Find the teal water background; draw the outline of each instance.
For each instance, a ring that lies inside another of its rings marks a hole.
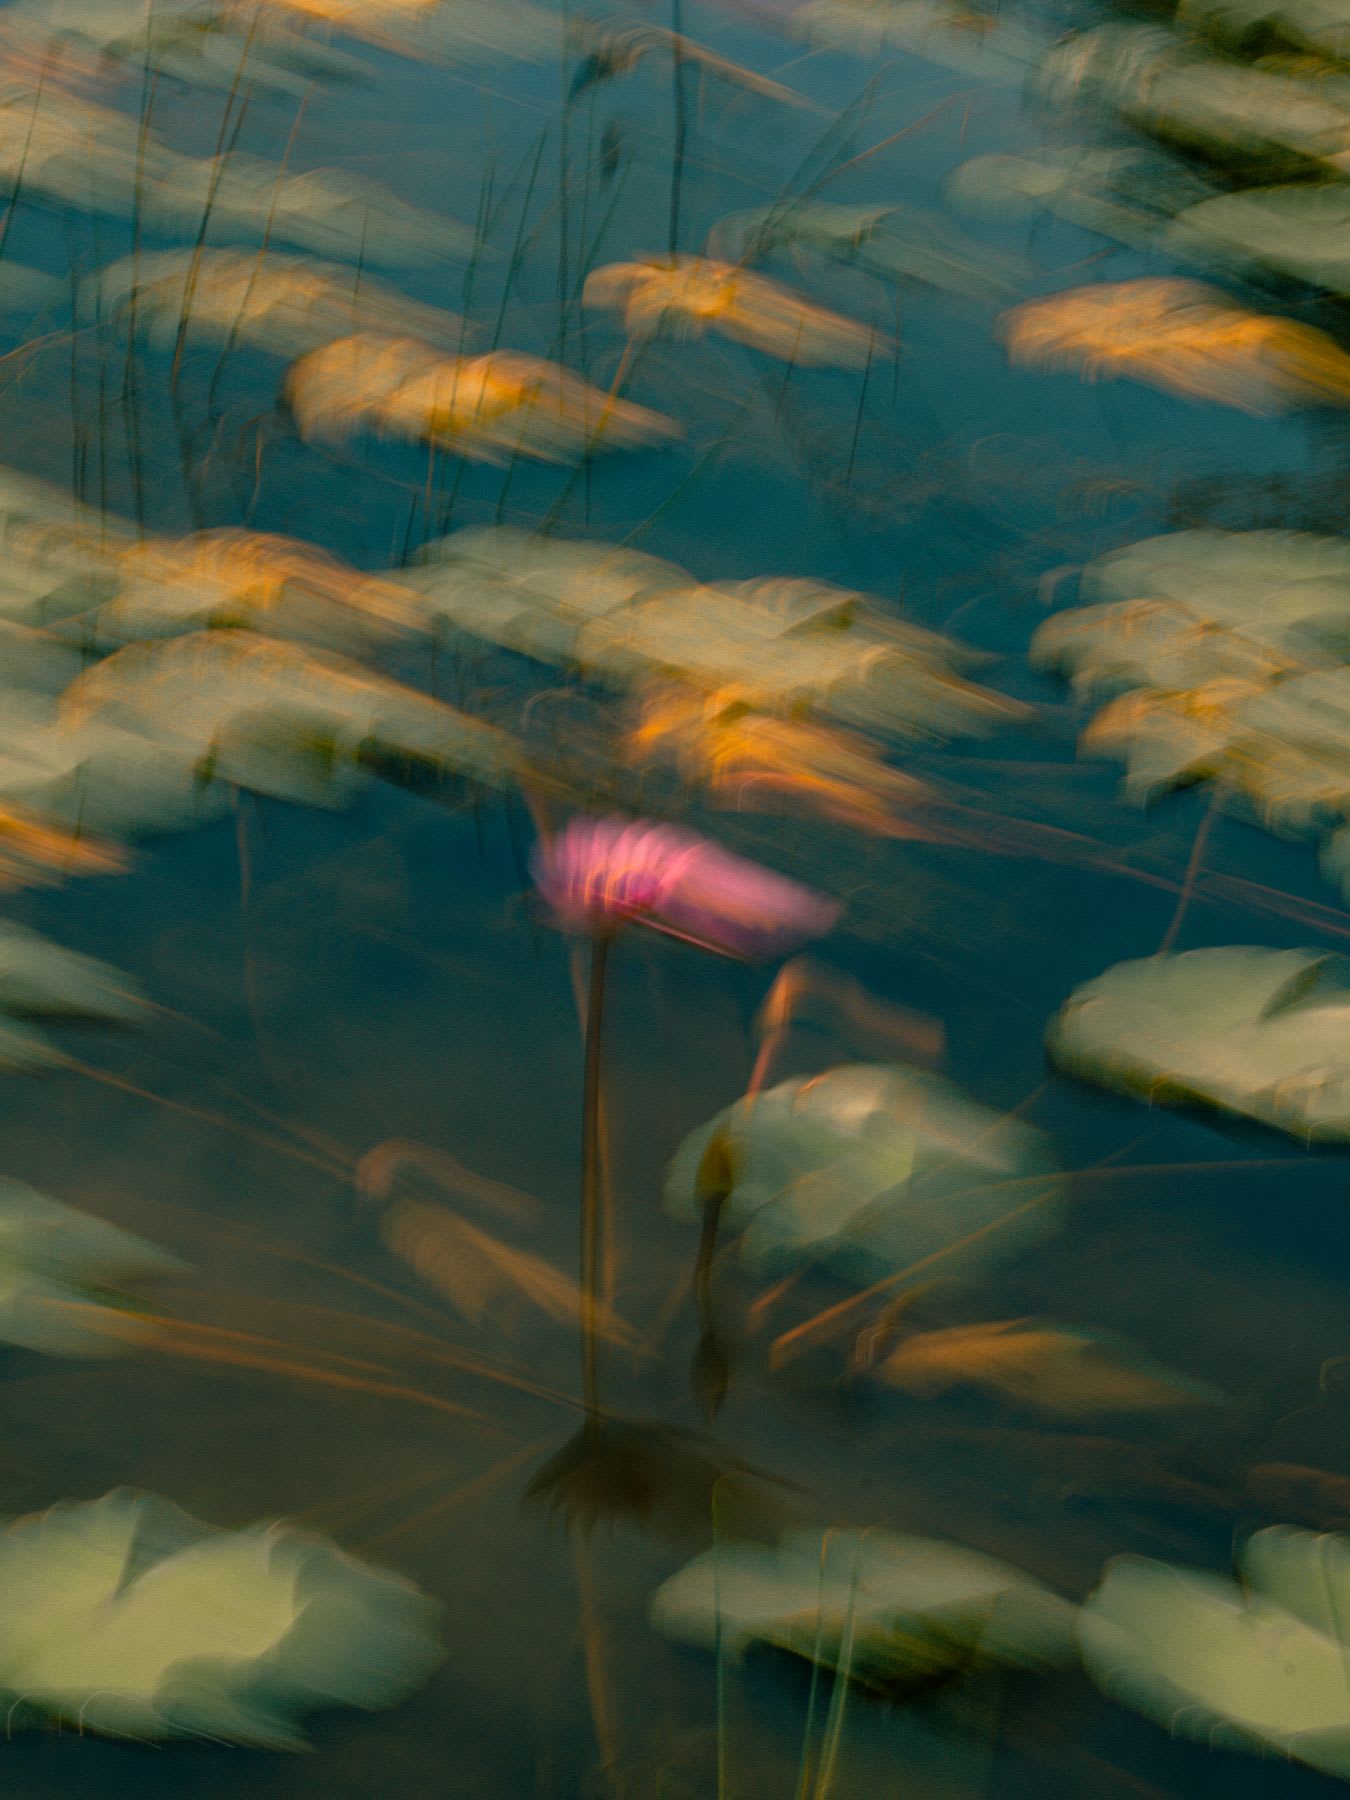
[[[520,1498],[529,1475],[575,1428],[569,1408],[455,1366],[457,1348],[575,1397],[574,1338],[521,1312],[468,1329],[388,1255],[346,1172],[375,1144],[412,1138],[539,1199],[530,1247],[568,1269],[575,1255],[581,1053],[564,943],[530,901],[522,868],[529,818],[497,799],[446,805],[381,786],[343,815],[245,799],[231,821],[144,847],[128,875],[14,897],[12,916],[138,975],[165,1012],[144,1035],[70,1035],[87,1072],[0,1084],[5,1171],[161,1242],[194,1264],[193,1306],[255,1342],[257,1368],[147,1354],[96,1365],[5,1355],[0,1497],[16,1513],[128,1483],[161,1491],[219,1525],[290,1515],[411,1576],[445,1603],[446,1667],[398,1711],[321,1718],[312,1756],[286,1758],[212,1747],[149,1749],[33,1732],[0,1747],[10,1796],[453,1796],[455,1800],[565,1800],[601,1792],[582,1637],[601,1662],[624,1794],[768,1800],[793,1793],[806,1691],[789,1669],[753,1666],[718,1692],[712,1659],[665,1645],[645,1624],[646,1597],[689,1551],[622,1521],[580,1547],[555,1515]],[[791,573],[861,587],[997,656],[984,678],[1041,708],[1034,726],[913,759],[982,808],[1087,833],[1174,885],[971,848],[873,841],[819,819],[699,818],[712,831],[848,898],[849,916],[821,959],[946,1027],[945,1072],[990,1106],[1026,1108],[1078,1178],[1063,1231],[988,1280],[987,1317],[1046,1313],[1128,1333],[1162,1359],[1254,1404],[1250,1460],[1350,1469],[1346,1408],[1317,1389],[1320,1366],[1346,1351],[1346,1160],[1116,1100],[1046,1074],[1043,1024],[1075,984],[1162,941],[1207,798],[1186,793],[1141,816],[1118,801],[1113,766],[1078,762],[1066,690],[1026,668],[1046,574],[1179,522],[1334,524],[1344,433],[1321,413],[1270,422],[1149,392],[1009,369],[991,331],[995,308],[911,286],[901,291],[899,358],[858,376],[782,368],[719,339],[653,350],[627,391],[686,422],[681,446],[602,462],[579,484],[554,469],[464,469],[448,524],[539,523],[569,487],[559,533],[633,540],[709,579]],[[409,294],[502,323],[502,341],[611,379],[623,345],[615,321],[577,308],[578,256],[613,203],[592,263],[664,249],[671,184],[671,92],[663,57],[564,106],[571,63],[444,71],[367,49],[368,85],[312,91],[295,135],[290,166],[349,166],[472,225],[492,169],[488,248],[470,278],[458,264],[398,275]],[[69,346],[61,311],[12,323],[6,350],[49,330],[57,340],[0,388],[4,460],[165,532],[236,522],[308,538],[364,567],[384,567],[442,525],[454,469],[438,468],[428,509],[424,450],[363,440],[334,456],[299,442],[275,408],[280,362],[236,349],[211,397],[217,352],[190,346],[175,404],[164,352],[137,350],[139,474],[124,414],[106,404],[123,364],[97,331]],[[998,1411],[841,1397],[814,1364],[806,1374],[737,1380],[715,1432],[738,1456],[804,1484],[822,1518],[954,1535],[1081,1595],[1109,1555],[1130,1550],[1227,1570],[1233,1523],[1173,1502],[1067,1433],[1014,1434]],[[687,6],[683,28],[719,53],[790,84],[822,110],[795,111],[694,81],[680,215],[687,250],[726,212],[775,199],[845,107],[844,151],[861,159],[821,197],[941,208],[942,178],[967,156],[1054,137],[1018,95],[912,57],[814,52],[732,10]],[[1309,1797],[1331,1785],[1311,1772],[1181,1745],[1074,1679],[1043,1690],[1021,1682],[953,1717],[850,1701],[838,1795]],[[660,1211],[661,1172],[679,1137],[742,1091],[768,975],[637,936],[615,953],[608,1058],[618,1206],[618,1307],[653,1319],[688,1269],[692,1236]],[[1345,919],[1308,850],[1218,817],[1204,866],[1290,896],[1303,917],[1196,890],[1180,943],[1335,944]],[[130,229],[19,198],[4,253],[64,277],[127,253]],[[966,227],[1035,261],[1039,291],[1153,271],[1148,259],[1063,225]],[[692,1429],[687,1307],[648,1360],[604,1364],[614,1405]],[[494,717],[553,680],[487,652],[399,669]],[[211,152],[223,101],[163,81],[154,92],[154,124],[177,149]],[[238,145],[277,158],[295,126],[295,102],[252,99]],[[399,1369],[405,1398],[295,1376],[325,1357]],[[815,298],[886,322],[891,304],[876,283],[813,272]],[[809,1073],[858,1049],[810,1027],[794,1035],[783,1072]],[[618,135],[618,174],[587,173],[607,125]],[[505,286],[523,207],[528,248]],[[480,1409],[482,1424],[450,1417],[436,1400]]]

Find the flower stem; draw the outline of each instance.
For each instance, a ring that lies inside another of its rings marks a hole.
[[[729,1386],[730,1365],[713,1310],[711,1284],[719,1227],[725,1203],[735,1182],[728,1144],[720,1137],[713,1140],[704,1155],[697,1176],[697,1190],[702,1209],[702,1226],[695,1264],[694,1285],[701,1334],[691,1365],[691,1383],[694,1401],[705,1421],[714,1418],[725,1400]]]
[[[596,1315],[599,1279],[601,1124],[601,1051],[606,967],[610,940],[608,932],[596,932],[592,942],[586,1026],[583,1093],[580,1270],[580,1323],[583,1391],[587,1432],[593,1436],[598,1432]]]

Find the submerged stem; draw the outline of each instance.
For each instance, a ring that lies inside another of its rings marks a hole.
[[[596,1356],[597,1352],[596,1319],[599,1281],[601,1058],[605,978],[610,934],[597,930],[592,943],[585,1040],[585,1057],[583,1091],[581,1223],[580,1250],[580,1319],[583,1391],[587,1433],[593,1437],[598,1429]]]
[[[703,1157],[698,1176],[698,1190],[702,1208],[702,1223],[694,1273],[694,1289],[701,1332],[691,1365],[691,1384],[694,1401],[705,1420],[714,1418],[724,1402],[729,1388],[730,1366],[712,1306],[712,1272],[717,1250],[719,1228],[725,1204],[735,1183],[730,1150],[724,1138],[715,1138]]]

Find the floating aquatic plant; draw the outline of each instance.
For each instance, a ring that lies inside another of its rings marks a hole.
[[[404,585],[353,568],[309,544],[285,536],[226,528],[194,533],[179,539],[149,537],[109,553],[117,585],[113,595],[63,627],[63,635],[98,650],[210,628],[252,628],[273,637],[302,639],[326,648],[363,650],[378,647],[420,629],[423,622]]]
[[[62,1204],[11,1178],[0,1179],[0,1341],[50,1355],[104,1356],[154,1338],[155,1317],[120,1292],[124,1283],[156,1279],[182,1271],[186,1265],[165,1251],[94,1216]]]
[[[407,1581],[348,1558],[333,1544],[282,1522],[226,1532],[205,1525],[160,1496],[118,1489],[91,1503],[69,1502],[12,1523],[0,1537],[0,1579],[9,1598],[0,1630],[0,1687],[10,1698],[10,1726],[47,1717],[84,1730],[149,1741],[185,1736],[274,1750],[304,1748],[303,1715],[328,1707],[383,1708],[400,1702],[424,1682],[442,1656],[434,1635],[435,1605]]]
[[[939,215],[894,205],[859,206],[801,199],[729,214],[714,226],[708,238],[708,255],[732,262],[762,258],[775,250],[813,253],[857,267],[883,280],[913,280],[960,296],[1001,297],[1030,276],[1030,266],[967,238]]]
[[[1255,187],[1205,198],[1179,212],[1162,241],[1162,249],[1194,261],[1211,261],[1232,266],[1269,268],[1335,295],[1350,294],[1350,202],[1340,182]]]
[[[283,26],[276,18],[264,29],[249,29],[238,6],[203,0],[97,0],[22,0],[9,10],[8,25],[24,31],[56,62],[73,50],[134,70],[146,68],[161,76],[200,87],[231,89],[246,66],[250,82],[262,88],[301,96],[315,79],[351,80],[366,73],[358,61]]]
[[[364,334],[340,339],[300,359],[289,372],[285,390],[302,436],[341,437],[360,427],[429,442],[487,462],[506,462],[517,453],[551,462],[570,462],[599,450],[633,448],[678,436],[678,427],[661,415],[606,393],[555,363],[517,352],[495,351],[479,357],[449,357],[419,340]]]
[[[703,584],[671,564],[623,547],[532,537],[512,528],[471,529],[438,541],[403,578],[418,595],[429,619],[547,662],[569,664],[618,688],[644,687],[654,678],[679,683],[688,696],[707,695],[716,708],[731,706],[798,719],[815,713],[851,725],[931,740],[980,733],[1027,714],[1022,704],[968,680],[961,672],[980,657],[953,639],[893,617],[871,596],[820,581],[785,576]]]
[[[1084,1666],[1102,1689],[1177,1734],[1197,1739],[1213,1748],[1281,1755],[1350,1780],[1350,1693],[1347,1689],[1346,1607],[1350,1597],[1350,1540],[1276,1526],[1251,1536],[1237,1557],[1242,1586],[1215,1575],[1134,1556],[1115,1558],[1080,1613],[1078,1631]]]
[[[521,771],[518,748],[509,734],[357,664],[243,631],[197,632],[151,645],[134,644],[97,663],[67,689],[62,699],[62,720],[76,730],[87,721],[133,732],[176,767],[198,771],[198,779],[219,781],[307,804],[341,804],[375,759],[400,760],[440,776],[459,774],[494,785],[513,785]]]
[[[1164,599],[1184,604],[1203,617],[1244,631],[1251,638],[1288,647],[1287,633],[1326,620],[1347,643],[1345,620],[1350,618],[1350,541],[1339,537],[1283,530],[1243,531],[1192,529],[1142,539],[1092,560],[1083,571],[1083,598],[1103,602],[1141,598]],[[1306,651],[1315,640],[1311,636],[1294,639],[1294,647]]]
[[[1040,147],[1026,154],[985,154],[964,162],[946,179],[945,195],[953,204],[976,216],[1004,219],[1049,214],[1135,247],[1151,246],[1179,211],[1206,199],[1214,189],[1174,158],[1142,147],[1100,147],[1080,145]]]
[[[32,1021],[39,1019],[124,1024],[135,1023],[145,1016],[148,1006],[134,978],[102,962],[67,949],[8,920],[0,925],[0,1068],[15,1072],[62,1066],[68,1059],[64,1051]]]
[[[435,263],[472,250],[472,235],[454,221],[405,202],[377,181],[343,170],[290,171],[242,152],[195,159],[172,150],[149,130],[141,131],[135,119],[93,102],[73,99],[43,85],[0,89],[0,177],[81,210],[136,216],[163,226],[197,232],[208,216],[215,229],[294,245],[325,255],[404,265]]]
[[[1227,49],[1245,53],[1268,51],[1274,43],[1336,61],[1350,60],[1350,26],[1334,0],[1180,0],[1177,11],[1178,21],[1186,27],[1198,29]]]
[[[674,254],[608,265],[593,271],[586,279],[582,302],[587,306],[620,310],[628,337],[640,340],[660,333],[689,340],[711,330],[795,364],[862,368],[885,346],[875,330],[813,304],[775,282],[747,271],[742,265]]]
[[[137,255],[110,265],[97,276],[94,289],[101,312],[133,318],[138,328],[172,346],[181,331],[250,345],[292,359],[341,337],[367,332],[414,336],[428,342],[459,346],[471,339],[472,327],[455,315],[412,300],[360,269],[267,251],[198,248]]]
[[[1046,1045],[1055,1064],[1087,1080],[1152,1102],[1198,1102],[1240,1114],[1305,1139],[1338,1141],[1350,1138],[1350,1058],[1345,1027],[1350,1015],[1350,968],[1339,958],[1304,950],[1284,951],[1245,946],[1227,946],[1124,962],[1076,989],[1049,1025]]]
[[[627,760],[640,766],[656,756],[672,760],[686,780],[706,788],[736,809],[794,810],[803,804],[822,815],[884,834],[910,835],[899,815],[902,807],[931,796],[925,784],[888,766],[867,740],[833,728],[756,712],[734,696],[707,696],[671,683],[651,688],[643,697],[640,721],[625,742]]]
[[[1030,664],[1068,676],[1078,697],[1093,700],[1132,690],[1149,689],[1175,696],[1208,691],[1217,699],[1220,683],[1239,683],[1243,693],[1255,693],[1272,681],[1302,669],[1305,659],[1296,650],[1276,648],[1276,638],[1293,639],[1298,627],[1283,632],[1273,621],[1255,637],[1238,624],[1230,626],[1200,609],[1171,600],[1138,599],[1065,610],[1037,629],[1029,649]]]
[[[1342,172],[1350,163],[1350,94],[1303,68],[1293,73],[1254,66],[1210,53],[1193,38],[1158,26],[1114,22],[1065,38],[1042,58],[1032,84],[1037,99],[1062,114],[1073,102],[1091,108],[1110,107],[1133,124],[1220,162],[1254,167],[1267,174],[1304,174],[1319,165]]]
[[[1025,303],[1002,317],[1001,330],[1011,361],[1039,368],[1079,370],[1086,381],[1125,375],[1183,396],[1229,404],[1254,413],[1278,412],[1293,407],[1350,403],[1350,359],[1328,335],[1298,322],[1252,312],[1204,284],[1169,278],[1151,278],[1076,289]]]
[[[648,1606],[652,1623],[667,1636],[740,1659],[755,1644],[769,1645],[846,1673],[870,1686],[906,1690],[987,1663],[1034,1669],[1068,1666],[1074,1659],[1074,1606],[1037,1581],[1005,1563],[941,1540],[893,1534],[879,1528],[814,1530],[798,1528],[785,1533],[777,1546],[732,1542],[703,1554],[659,1587]]]
[[[977,1104],[940,1076],[901,1066],[863,1064],[836,1068],[809,1080],[791,1079],[729,1107],[683,1139],[666,1173],[667,1208],[685,1219],[698,1216],[698,1172],[712,1144],[721,1144],[732,1178],[724,1214],[726,1226],[741,1233],[741,1255],[757,1267],[789,1269],[810,1261],[821,1261],[864,1283],[932,1262],[959,1277],[1003,1260],[1045,1235],[1058,1182],[1041,1133]]]

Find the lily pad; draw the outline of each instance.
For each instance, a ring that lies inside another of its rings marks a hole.
[[[1032,1669],[1067,1666],[1074,1661],[1074,1606],[1029,1576],[997,1560],[940,1540],[898,1535],[878,1529],[795,1530],[786,1532],[777,1546],[733,1542],[703,1554],[662,1585],[650,1602],[650,1620],[664,1635],[740,1658],[755,1644],[767,1644],[880,1686],[904,1686],[990,1662]]]
[[[62,721],[75,729],[88,720],[136,733],[160,749],[172,766],[196,765],[204,776],[300,803],[340,805],[362,780],[364,763],[376,754],[405,760],[441,775],[459,774],[494,785],[512,783],[521,765],[516,744],[505,732],[355,663],[242,631],[197,632],[153,645],[133,645],[96,664],[68,688],[62,700]]]
[[[810,1080],[792,1079],[727,1109],[683,1139],[667,1172],[665,1193],[668,1210],[691,1221],[701,1216],[699,1171],[712,1146],[719,1146],[732,1180],[723,1215],[727,1229],[742,1232],[741,1255],[753,1264],[783,1268],[817,1260],[865,1283],[920,1264],[963,1276],[1016,1254],[1051,1229],[1058,1181],[1041,1133],[979,1105],[939,1076],[897,1065],[842,1066]]]
[[[1322,633],[1315,622],[1327,620],[1327,634],[1350,652],[1350,541],[1339,537],[1280,530],[1239,532],[1199,529],[1150,537],[1093,560],[1083,572],[1082,597],[1103,602],[1141,598],[1175,600],[1203,618],[1241,630],[1255,641],[1305,653]]]
[[[94,281],[100,312],[118,312],[160,341],[173,346],[180,331],[256,346],[273,354],[293,358],[341,336],[368,331],[414,336],[431,343],[459,347],[471,339],[472,327],[452,314],[412,300],[356,268],[268,251],[209,249],[140,254],[109,265]]]
[[[257,21],[250,30],[238,10],[197,0],[154,0],[151,6],[132,0],[21,0],[7,19],[8,30],[20,32],[34,53],[58,61],[73,48],[77,53],[207,88],[232,89],[246,64],[250,83],[275,92],[302,96],[316,79],[353,78],[367,73],[357,60],[281,26],[280,20]]]
[[[590,619],[624,608],[646,596],[696,586],[692,576],[674,564],[625,547],[599,542],[558,540],[506,526],[463,529],[424,546],[412,568],[401,571],[398,578],[413,590],[430,631],[460,631],[545,662],[562,663],[575,659],[579,632]]]
[[[1084,752],[1124,757],[1127,767],[1125,792],[1141,802],[1177,786],[1207,778],[1224,806],[1282,836],[1300,837],[1336,827],[1350,815],[1350,668],[1335,667],[1284,680],[1215,679],[1189,691],[1132,691],[1105,707],[1090,724],[1081,741]]]
[[[425,626],[421,613],[401,583],[357,570],[309,544],[283,535],[226,528],[199,532],[180,538],[154,538],[120,549],[113,561],[117,585],[112,598],[62,627],[62,635],[97,653],[136,641],[178,635],[206,628],[249,628],[334,649],[371,650]]]
[[[325,256],[406,266],[437,263],[448,255],[471,255],[474,235],[459,223],[401,200],[385,185],[342,169],[292,172],[270,161],[237,151],[216,158],[178,154],[127,114],[62,93],[55,85],[24,85],[0,91],[0,176],[57,202],[87,211],[139,217],[158,226],[194,234],[208,211],[215,231],[297,246]]]
[[[0,1688],[11,1697],[10,1724],[46,1718],[115,1736],[154,1740],[187,1736],[275,1749],[303,1748],[302,1716],[330,1706],[386,1707],[403,1699],[424,1681],[441,1657],[432,1629],[436,1607],[407,1581],[350,1559],[330,1542],[282,1523],[218,1532],[158,1496],[119,1489],[92,1503],[69,1502],[13,1523],[0,1538],[0,1582],[8,1598],[0,1629]]]
[[[1243,1586],[1216,1576],[1133,1556],[1115,1559],[1080,1613],[1078,1630],[1084,1665],[1099,1687],[1173,1731],[1215,1747],[1282,1755],[1350,1780],[1350,1690],[1347,1685],[1346,1617],[1350,1602],[1350,1540],[1275,1527],[1251,1537],[1238,1559]]]
[[[728,215],[715,226],[708,239],[710,253],[731,262],[763,257],[778,249],[810,252],[860,268],[881,279],[917,281],[949,293],[979,297],[1000,297],[1030,278],[1032,268],[1022,259],[997,251],[964,236],[938,214],[900,206],[854,206],[812,200],[756,208]]]
[[[1181,212],[1161,240],[1164,251],[1194,260],[1212,260],[1241,267],[1264,266],[1337,295],[1350,294],[1350,191],[1340,182],[1250,188],[1205,199]]]
[[[11,1178],[0,1179],[0,1341],[54,1356],[108,1355],[154,1336],[154,1320],[119,1297],[121,1285],[181,1272],[186,1265],[157,1247],[98,1218],[62,1204]]]
[[[1274,46],[1292,47],[1335,61],[1350,60],[1350,19],[1342,0],[1180,0],[1176,16],[1183,25],[1196,27],[1224,47],[1249,55]]]
[[[1161,27],[1115,23],[1065,38],[1044,56],[1033,81],[1035,97],[1060,114],[1075,101],[1092,110],[1106,104],[1135,126],[1197,151],[1220,163],[1236,163],[1278,175],[1306,173],[1316,164],[1341,172],[1350,164],[1350,84],[1258,68],[1212,54],[1193,40]]]
[[[1047,1048],[1056,1065],[1083,1079],[1151,1102],[1201,1103],[1252,1119],[1307,1140],[1344,1141],[1350,1130],[1350,962],[1310,951],[1228,946],[1124,962],[1075,990],[1048,1027]]]
[[[0,1010],[11,1014],[129,1023],[144,1015],[147,1003],[134,979],[109,965],[67,949],[11,921],[0,921]]]
[[[1000,219],[1030,217],[1043,212],[1137,248],[1152,244],[1177,212],[1206,198],[1214,190],[1174,158],[1142,147],[1046,146],[1024,155],[986,154],[962,163],[948,178],[945,191],[950,202],[973,215]]]
[[[1127,376],[1180,396],[1231,405],[1261,415],[1298,407],[1350,404],[1350,358],[1329,335],[1299,322],[1243,308],[1212,286],[1173,278],[1150,278],[1078,288],[1026,302],[1000,317],[999,326],[1011,362],[1048,370],[1074,370],[1086,381]]]
[[[341,439],[358,429],[421,440],[491,463],[510,463],[518,454],[558,463],[576,462],[601,450],[632,449],[678,437],[681,429],[665,416],[605,392],[560,365],[532,355],[501,349],[476,357],[451,356],[417,339],[359,332],[316,348],[293,364],[286,377],[286,396],[302,436]]]
[[[815,711],[845,722],[937,740],[985,730],[1024,714],[1020,703],[966,680],[959,672],[978,658],[954,640],[892,618],[870,596],[812,580],[781,578],[706,584],[673,565],[619,546],[534,539],[519,531],[488,528],[451,534],[405,577],[432,619],[544,661],[570,664],[617,688],[642,688],[655,677],[759,711],[795,715]]]
[[[1246,683],[1254,690],[1301,667],[1303,659],[1293,650],[1283,653],[1268,646],[1272,636],[1284,635],[1267,630],[1257,639],[1176,601],[1139,599],[1065,610],[1038,627],[1028,649],[1032,667],[1049,669],[1069,678],[1079,698],[1093,699],[1134,689],[1165,690],[1172,694],[1192,692],[1225,680]]]
[[[889,344],[875,329],[818,306],[779,283],[747,271],[743,265],[690,256],[649,256],[633,262],[605,265],[588,275],[583,292],[584,306],[620,310],[628,337],[641,340],[664,334],[688,341],[711,330],[796,365],[866,368],[875,354],[884,354]]]

